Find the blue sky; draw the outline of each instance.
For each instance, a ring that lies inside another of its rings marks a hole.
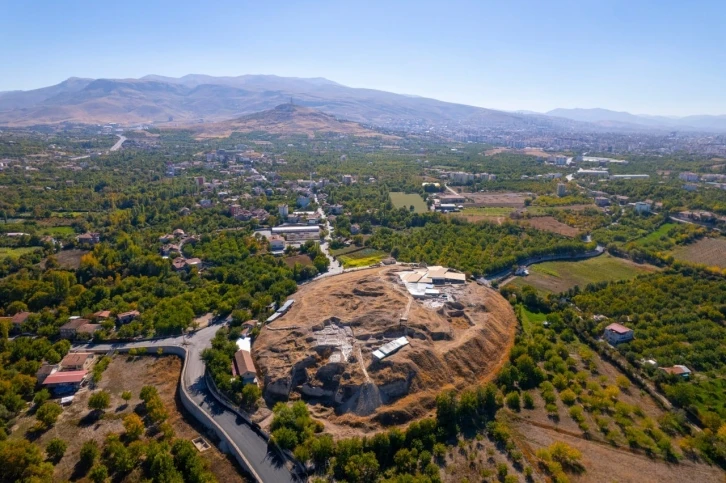
[[[304,77],[325,77],[349,86],[373,88],[498,109],[544,111],[558,107],[596,107],[663,115],[726,114],[726,1],[643,0],[515,1],[355,1],[162,1],[0,1],[3,23],[0,33],[0,90],[29,89],[55,84],[71,76],[125,78],[154,74],[179,76],[193,72],[214,75],[268,74]]]

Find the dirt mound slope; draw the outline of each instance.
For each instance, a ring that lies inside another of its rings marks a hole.
[[[263,329],[254,346],[254,357],[263,377],[264,397],[270,401],[301,398],[326,414],[326,421],[334,425],[353,427],[364,431],[392,424],[402,424],[425,415],[432,409],[435,395],[445,387],[463,388],[490,379],[505,360],[514,338],[516,318],[509,304],[494,290],[472,283],[439,287],[442,293],[439,299],[413,299],[397,275],[402,267],[383,267],[349,273],[322,279],[304,286],[293,296],[295,303],[288,313]],[[409,343],[381,361],[372,354],[387,343],[405,336]]]

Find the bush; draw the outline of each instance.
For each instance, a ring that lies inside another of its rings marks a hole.
[[[566,389],[560,393],[560,397],[563,403],[569,406],[570,406],[575,403],[577,399],[577,394],[576,396],[575,392],[570,389]]]
[[[121,397],[124,401],[128,404],[128,403],[132,397],[132,392],[127,390],[122,392]]]
[[[505,401],[506,405],[511,409],[515,411],[520,411],[521,407],[520,398],[519,393],[515,391],[516,392],[511,392],[506,395]]]
[[[529,393],[524,393],[523,396],[523,404],[525,409],[534,409],[535,405],[533,396]]]
[[[50,460],[57,462],[63,457],[67,448],[67,443],[63,440],[59,438],[51,439],[46,447],[46,452]]]
[[[616,384],[621,390],[626,391],[631,387],[631,383],[629,379],[625,376],[623,375],[618,375],[616,379]]]

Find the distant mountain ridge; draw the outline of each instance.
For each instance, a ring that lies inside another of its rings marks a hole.
[[[361,88],[351,88],[323,78],[300,78],[269,75],[245,75],[233,77],[218,77],[199,74],[192,74],[177,78],[151,75],[136,79],[104,79],[70,78],[56,85],[34,90],[0,92],[0,126],[29,126],[41,124],[78,123],[95,124],[113,122],[125,125],[146,124],[164,125],[173,121],[174,125],[219,122],[270,109],[293,100],[295,104],[313,108],[341,119],[397,130],[471,132],[494,129],[535,130],[546,132],[585,132],[666,130],[692,130],[726,132],[726,116],[691,116],[680,118],[636,115],[604,109],[555,109],[543,115],[529,111],[508,112],[440,101],[435,99]]]
[[[566,129],[577,126],[577,122],[540,115],[524,115],[369,89],[352,88],[321,78],[296,78],[265,75],[247,75],[235,77],[216,77],[193,74],[177,78],[152,75],[137,79],[69,79],[55,86],[28,91],[13,91],[0,94],[0,125],[23,126],[69,122],[80,123],[165,123],[172,120],[177,123],[217,122],[271,109],[294,100],[295,104],[313,108],[342,119],[389,128],[426,130],[430,128],[462,126],[467,129],[490,128],[517,128]]]
[[[580,122],[584,122],[613,127],[620,126],[642,127],[656,129],[687,130],[697,130],[721,132],[726,131],[726,115],[696,115],[681,117],[653,116],[649,115],[637,115],[626,112],[597,108],[577,108],[571,109],[559,108],[544,113],[549,116],[568,119]]]

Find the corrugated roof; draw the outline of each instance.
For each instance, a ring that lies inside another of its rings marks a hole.
[[[82,382],[89,371],[83,370],[80,371],[76,371],[56,372],[47,376],[43,384],[44,385],[78,383]]]

